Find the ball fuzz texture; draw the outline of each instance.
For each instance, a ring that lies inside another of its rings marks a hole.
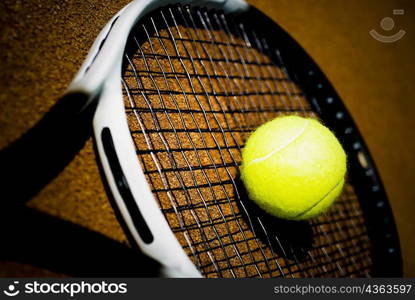
[[[249,138],[242,153],[241,178],[245,185],[249,196],[257,205],[270,214],[280,218],[291,220],[304,220],[315,216],[327,209],[341,192],[346,171],[346,155],[340,143],[331,131],[317,120],[295,116],[284,116],[275,119],[259,127]]]

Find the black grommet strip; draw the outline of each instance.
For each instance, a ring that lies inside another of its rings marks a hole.
[[[105,127],[101,133],[101,138],[104,149],[105,154],[107,158],[111,171],[119,193],[121,196],[126,206],[134,224],[135,228],[143,241],[147,244],[151,243],[154,239],[154,238],[147,224],[144,219],[140,210],[132,194],[127,181],[123,172],[115,149],[111,132],[109,128]]]

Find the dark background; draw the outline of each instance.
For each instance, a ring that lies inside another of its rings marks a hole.
[[[383,180],[394,213],[400,236],[403,255],[405,276],[415,277],[415,215],[415,185],[414,181],[415,161],[415,100],[414,72],[415,28],[415,1],[394,1],[272,0],[249,0],[252,4],[270,16],[293,36],[317,62],[331,81],[346,104],[366,141]],[[128,0],[109,1],[89,0],[38,0],[22,1],[2,0],[0,6],[0,147],[5,147],[37,122],[62,94],[81,64],[101,28]],[[97,169],[91,140],[66,169],[37,196],[29,202],[28,206],[101,233],[122,243],[128,243],[107,199]],[[20,263],[2,260],[0,264],[0,276],[57,275],[48,271]],[[390,44],[381,43],[373,39],[368,33],[372,28],[385,35],[397,32],[401,27],[407,33],[400,41]],[[380,20],[388,15],[395,20],[395,28],[389,32],[382,31],[379,24]],[[392,9],[405,9],[405,16],[392,16]]]

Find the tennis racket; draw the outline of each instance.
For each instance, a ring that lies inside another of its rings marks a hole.
[[[128,234],[144,254],[160,263],[162,276],[175,277],[322,277],[402,276],[402,265],[398,238],[393,218],[383,186],[363,139],[336,92],[317,65],[289,35],[265,15],[241,0],[167,1],[142,0],[132,2],[115,15],[100,33],[83,65],[64,96],[40,122],[20,139],[2,151],[0,159],[8,178],[5,183],[5,194],[20,202],[32,196],[68,163],[93,131],[97,155],[109,196]],[[295,114],[319,119],[336,133],[348,155],[348,178],[343,193],[328,212],[307,222],[291,222],[270,217],[250,202],[239,179],[238,168],[241,161],[241,150],[249,135],[261,124],[283,114]],[[25,189],[18,188],[25,181]]]

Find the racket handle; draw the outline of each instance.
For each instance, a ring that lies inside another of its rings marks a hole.
[[[3,201],[0,205],[15,205],[23,203],[33,197],[49,182],[61,172],[65,166],[69,163],[91,135],[92,131],[91,121],[96,107],[96,101],[90,101],[89,96],[82,93],[74,93],[63,96],[39,122],[22,136],[0,152],[0,171],[2,175],[1,188]]]

